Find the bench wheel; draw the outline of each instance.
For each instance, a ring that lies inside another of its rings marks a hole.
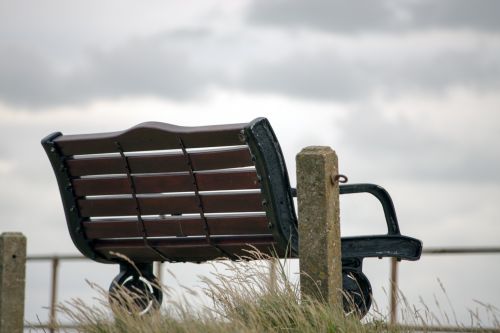
[[[159,309],[162,302],[162,292],[161,288],[158,284],[155,277],[152,272],[152,265],[146,269],[139,268],[142,274],[138,274],[137,270],[131,267],[121,268],[120,272],[115,278],[111,284],[109,290],[110,303],[116,303],[123,299],[123,297],[117,296],[122,290],[129,292],[134,304],[131,309],[127,304],[122,304],[130,314],[138,309],[141,316],[155,310]]]
[[[352,313],[356,313],[361,318],[367,314],[371,306],[372,300],[372,290],[370,282],[364,273],[358,269],[350,268],[343,268],[342,272],[343,274],[343,304],[344,312],[348,315]]]

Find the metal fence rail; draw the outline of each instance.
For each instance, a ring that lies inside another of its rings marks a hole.
[[[51,261],[51,281],[49,310],[49,322],[45,324],[43,323],[25,326],[27,328],[33,328],[48,329],[51,333],[55,332],[59,329],[70,328],[77,328],[71,325],[57,326],[56,311],[58,284],[58,277],[59,265],[61,261],[84,260],[90,261],[90,259],[80,255],[28,255],[27,261]],[[419,331],[452,332],[496,332],[500,333],[500,329],[484,328],[444,327],[433,327],[399,325],[397,322],[397,303],[398,281],[398,262],[394,257],[391,262],[390,277],[391,285],[390,296],[390,313],[389,326]],[[500,254],[500,247],[432,247],[430,248],[423,248],[422,255],[463,255],[486,254]],[[161,282],[161,263],[158,261],[156,269],[158,278]]]
[[[500,254],[500,247],[430,247],[428,248],[423,248],[422,255],[462,255],[485,254]],[[390,294],[390,316],[389,323],[392,325],[397,325],[397,309],[398,279],[398,261],[393,257],[391,261],[390,278],[391,285]],[[495,330],[495,332],[500,332],[500,330]],[[458,330],[454,332],[462,332]],[[456,327],[454,328],[458,329],[460,328]],[[437,329],[432,331],[438,331]]]
[[[422,252],[423,254],[428,255],[451,254],[491,254],[500,253],[500,247],[449,247],[443,248],[437,247],[435,248],[424,248]]]

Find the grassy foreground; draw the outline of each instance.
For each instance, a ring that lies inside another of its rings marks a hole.
[[[212,304],[203,306],[194,306],[187,300],[175,301],[171,296],[171,290],[163,286],[165,295],[162,309],[145,315],[138,315],[134,299],[135,295],[124,292],[119,294],[120,302],[109,304],[107,292],[96,285],[91,286],[99,292],[98,302],[94,305],[88,305],[77,299],[58,305],[58,311],[62,316],[79,326],[78,332],[99,333],[138,332],[202,332],[206,333],[243,332],[344,332],[348,333],[395,332],[409,332],[412,328],[388,327],[385,318],[380,314],[372,315],[361,322],[354,314],[347,316],[339,309],[313,299],[303,298],[299,301],[299,290],[288,281],[284,266],[277,261],[276,273],[270,277],[268,259],[243,263],[237,263],[226,261],[218,262],[224,266],[210,278],[202,278],[204,286],[204,293],[211,298]],[[435,323],[431,315],[427,314],[423,316],[410,310],[405,319],[407,323],[424,326]],[[252,258],[266,259],[261,254],[251,253]],[[197,298],[197,292],[191,291],[193,300]]]

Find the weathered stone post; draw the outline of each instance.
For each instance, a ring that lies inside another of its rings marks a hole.
[[[301,293],[332,304],[342,306],[342,272],[339,213],[339,186],[335,178],[338,173],[338,161],[336,153],[329,147],[313,146],[304,148],[296,157],[297,176],[298,211],[300,273]]]
[[[21,233],[13,232],[8,232],[0,234],[0,333],[23,333],[24,317],[25,274],[26,252],[26,238]]]

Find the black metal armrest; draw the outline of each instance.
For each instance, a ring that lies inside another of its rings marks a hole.
[[[419,260],[422,249],[422,242],[417,239],[401,235],[397,218],[393,202],[389,194],[383,187],[374,184],[365,183],[361,184],[339,185],[340,194],[365,193],[371,194],[377,198],[381,204],[383,209],[388,231],[386,235],[357,236],[351,237],[342,237],[342,259],[376,257],[395,257],[399,259],[412,260]],[[292,196],[297,196],[296,189],[292,188]]]
[[[396,235],[376,235],[374,236],[364,236],[342,237],[341,242],[341,251],[343,260],[347,259],[356,258],[376,257],[380,258],[385,257],[394,257],[400,260],[401,259],[414,261],[419,259],[422,251],[422,244],[420,240],[406,236]]]
[[[387,225],[389,235],[400,235],[400,231],[396,214],[394,206],[392,199],[387,191],[383,187],[373,184],[364,183],[362,184],[339,185],[340,194],[365,193],[371,194],[377,198],[382,205]]]
[[[340,194],[365,193],[369,193],[375,196],[379,200],[382,205],[388,229],[388,235],[400,235],[400,232],[394,206],[392,199],[389,194],[385,189],[380,186],[373,184],[365,183],[360,184],[339,185],[339,190]],[[297,192],[296,188],[291,188],[291,193],[293,197],[297,197]]]

